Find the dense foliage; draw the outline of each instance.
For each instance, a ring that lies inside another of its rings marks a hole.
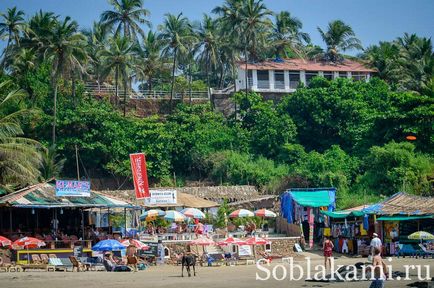
[[[232,96],[238,111],[226,118],[209,104],[175,104],[171,97],[169,114],[138,118],[127,111],[128,91],[134,90],[132,82],[142,90],[157,90],[183,94],[231,85],[235,77],[235,63],[241,60],[254,61],[272,57],[302,57],[337,62],[347,57],[341,53],[349,49],[362,49],[361,44],[352,28],[339,20],[330,22],[326,29],[318,29],[326,45],[324,50],[310,42],[310,37],[302,31],[302,22],[285,10],[274,16],[261,0],[228,0],[213,10],[216,17],[205,15],[201,23],[193,23],[182,15],[166,15],[164,23],[155,31],[145,31],[143,24],[148,24],[149,11],[143,8],[142,0],[112,0],[112,10],[105,11],[91,29],[81,31],[78,23],[67,17],[63,19],[53,13],[40,11],[25,21],[23,12],[15,8],[8,9],[0,18],[0,36],[7,42],[1,58],[0,111],[0,188],[12,189],[53,177],[76,177],[76,148],[82,178],[114,178],[119,188],[130,182],[129,153],[146,152],[151,185],[184,185],[186,181],[205,181],[217,184],[252,184],[270,193],[278,193],[289,187],[338,187],[338,204],[343,207],[372,200],[401,190],[422,195],[433,195],[434,166],[433,161],[434,142],[433,57],[431,40],[407,34],[391,42],[382,42],[365,50],[361,58],[378,70],[378,77],[367,83],[348,79],[327,80],[319,77],[312,80],[308,89],[301,87],[293,94],[285,95],[279,103],[265,100],[256,93],[237,93]],[[112,97],[93,97],[85,87],[86,82],[97,83],[97,92],[103,87],[115,87]],[[412,144],[405,138],[410,135],[417,137]]]

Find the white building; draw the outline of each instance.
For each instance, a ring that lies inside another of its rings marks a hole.
[[[355,80],[361,80],[368,81],[372,74],[375,70],[368,68],[361,63],[355,61],[347,60],[339,64],[330,63],[300,59],[283,59],[275,61],[271,60],[257,63],[247,63],[247,70],[248,75],[247,84],[247,88],[251,91],[270,93],[283,93],[294,92],[301,82],[305,86],[309,86],[311,79],[316,76],[322,76],[328,79],[345,78],[351,78]],[[242,62],[238,62],[238,74],[236,84],[235,91],[245,90],[246,86],[246,80],[245,76],[246,70],[246,64]]]

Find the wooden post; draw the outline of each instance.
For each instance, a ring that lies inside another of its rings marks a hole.
[[[10,222],[9,220],[10,224],[9,222],[10,226],[10,232],[14,231],[12,229],[12,223],[13,225],[12,218],[12,208],[10,208],[9,213],[10,211],[9,216],[9,218]]]

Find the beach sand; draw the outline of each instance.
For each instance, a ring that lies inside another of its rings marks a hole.
[[[0,287],[21,288],[55,288],[59,287],[68,288],[84,287],[89,288],[112,288],[126,287],[130,288],[141,287],[173,287],[177,288],[190,287],[203,287],[207,288],[220,287],[244,287],[248,288],[259,287],[273,288],[278,287],[350,287],[354,288],[363,287],[369,287],[370,282],[366,281],[335,283],[308,282],[303,280],[290,282],[289,277],[281,281],[272,280],[264,281],[256,281],[256,273],[264,277],[265,273],[258,270],[255,265],[242,265],[234,267],[225,266],[221,267],[197,267],[197,277],[187,277],[181,278],[181,266],[165,266],[152,267],[145,271],[120,273],[96,272],[42,272],[0,273]],[[434,259],[416,259],[407,257],[398,259],[394,257],[392,262],[394,271],[405,271],[402,265],[429,265],[430,277],[434,277]],[[385,287],[408,287],[407,285],[418,281],[416,271],[410,272],[411,281],[387,281]],[[336,264],[346,265],[355,263],[364,260],[359,258],[351,258],[341,257],[336,260]],[[312,260],[311,267],[323,263],[318,256]],[[268,269],[271,269],[277,265],[282,264],[280,260],[275,260]],[[305,269],[306,262],[300,258],[294,263],[301,264]],[[282,266],[277,269],[278,278],[282,276]],[[423,275],[426,276],[425,267]],[[290,267],[287,263],[284,267]]]

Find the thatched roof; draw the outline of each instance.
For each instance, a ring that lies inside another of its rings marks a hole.
[[[243,200],[230,203],[227,205],[238,208],[251,209],[262,209],[260,208],[274,209],[279,208],[279,205],[277,205],[277,201],[278,203],[280,198],[278,195],[263,195],[256,198],[254,198],[247,200]]]
[[[255,186],[245,185],[240,185],[238,186],[215,186],[193,187],[188,187],[176,188],[176,190],[180,192],[189,194],[206,199],[220,203],[222,203],[225,198],[230,202],[234,202],[238,201],[249,200],[260,196],[258,191]]]
[[[0,198],[0,206],[4,206],[20,208],[55,208],[70,207],[93,208],[138,208],[130,201],[122,199],[113,195],[107,195],[107,194],[95,191],[90,191],[90,197],[60,197],[56,196],[55,186],[48,183],[40,183],[19,190],[1,197]]]
[[[401,192],[395,194],[389,198],[377,204],[372,205],[362,210],[364,211],[381,215],[395,215],[399,214],[408,215],[419,215],[434,214],[434,197],[424,197],[406,194],[406,193]]]
[[[207,208],[216,207],[220,205],[215,202],[208,200],[192,195],[185,193],[180,192],[178,188],[174,189],[178,191],[177,196],[177,204],[154,205],[147,205],[143,203],[145,202],[140,199],[138,205],[151,208],[152,207],[180,207],[203,208]],[[135,203],[135,194],[134,190],[113,190],[109,191],[104,191],[105,194],[112,195]],[[160,189],[150,189],[152,191],[156,191]]]

